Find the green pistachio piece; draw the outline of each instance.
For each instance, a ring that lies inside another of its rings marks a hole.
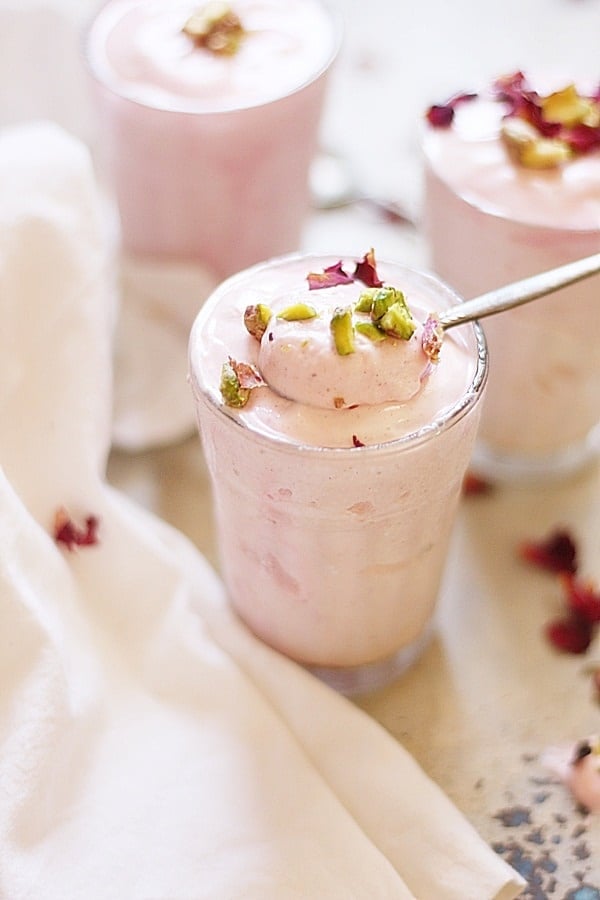
[[[352,321],[352,310],[349,306],[348,308],[337,308],[332,317],[330,325],[337,353],[340,355],[348,355],[354,352],[355,348],[354,341],[354,329]]]
[[[595,105],[594,101],[579,95],[574,84],[570,84],[562,90],[553,93],[542,99],[541,104],[544,121],[557,122],[568,127],[574,126],[594,119]]]
[[[303,303],[296,303],[286,308],[277,314],[277,318],[283,319],[287,321],[296,321],[312,319],[317,316],[316,310],[310,305]]]
[[[379,328],[378,326],[371,322],[358,322],[355,326],[356,331],[373,341],[378,342],[386,339],[386,333]]]
[[[525,168],[545,169],[558,167],[568,161],[572,156],[572,152],[567,143],[559,139],[545,138],[540,139],[524,147],[520,154],[520,162]]]
[[[409,340],[412,336],[415,330],[416,326],[411,314],[403,298],[402,301],[398,301],[392,304],[382,317],[379,323],[379,327],[390,336],[404,340]]]
[[[507,149],[515,161],[526,168],[548,169],[560,166],[572,156],[572,152],[567,143],[559,139],[541,137],[538,131],[529,123],[516,117],[509,117],[503,124],[501,130],[501,136]]]
[[[373,305],[373,299],[377,289],[369,289],[362,292],[355,306],[356,312],[370,313]]]
[[[512,116],[505,119],[502,124],[500,130],[501,137],[508,151],[519,161],[520,155],[525,147],[539,139],[540,135],[536,128],[530,123],[516,116]]]
[[[248,332],[255,338],[260,341],[265,332],[272,315],[270,308],[264,304],[260,303],[247,306],[244,315],[244,324]]]
[[[226,405],[235,408],[242,408],[247,404],[250,394],[250,389],[241,387],[239,376],[234,366],[231,361],[224,363],[221,370],[220,389],[221,394]]]
[[[371,312],[371,320],[378,324],[382,318],[394,303],[398,302],[405,303],[404,294],[399,290],[390,286],[386,286],[374,290]]]

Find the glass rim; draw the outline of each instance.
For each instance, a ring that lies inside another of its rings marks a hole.
[[[394,453],[424,444],[461,421],[482,397],[489,370],[489,356],[484,331],[477,321],[458,326],[456,330],[469,329],[475,338],[476,362],[472,378],[458,399],[428,423],[397,438],[357,447],[327,447],[303,443],[269,432],[259,431],[228,412],[224,404],[207,389],[199,383],[194,374],[191,358],[192,335],[210,313],[210,307],[218,301],[220,295],[250,274],[266,268],[304,260],[328,260],[333,256],[343,259],[356,258],[356,254],[332,254],[305,252],[296,252],[272,258],[245,269],[231,276],[220,283],[203,304],[193,324],[189,344],[189,380],[195,400],[203,403],[211,413],[234,428],[240,428],[249,438],[274,450],[295,454],[341,457],[360,453],[364,455]],[[452,287],[432,272],[419,270],[388,258],[383,258],[377,262],[401,268],[410,275],[446,293],[450,301],[464,302]]]
[[[321,65],[308,77],[294,87],[283,93],[276,94],[256,102],[236,105],[226,105],[208,109],[176,108],[160,103],[148,102],[131,96],[105,77],[92,57],[91,49],[93,32],[97,23],[111,2],[109,1],[96,10],[82,30],[80,41],[84,63],[88,72],[97,84],[115,97],[142,109],[173,116],[207,117],[224,116],[269,107],[302,92],[321,79],[330,70],[339,54],[343,39],[344,21],[340,10],[334,8],[330,0],[315,0],[329,17],[332,37],[331,48]],[[144,0],[129,0],[133,3],[140,3]]]
[[[464,192],[456,189],[452,183],[440,173],[432,160],[427,148],[426,135],[432,126],[424,126],[421,141],[421,150],[424,163],[425,185],[427,177],[431,175],[447,188],[453,195],[472,209],[498,221],[527,230],[534,230],[557,236],[574,237],[600,237],[600,224],[596,227],[584,227],[556,225],[546,222],[539,222],[517,217],[494,207],[494,203],[469,196]]]

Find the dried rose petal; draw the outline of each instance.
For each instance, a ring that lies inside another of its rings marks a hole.
[[[342,262],[341,260],[336,263],[324,269],[323,273],[309,273],[307,277],[309,286],[309,290],[313,290],[331,287],[340,284],[353,284],[354,278],[350,276],[343,270]]]
[[[454,119],[454,109],[452,106],[441,104],[435,104],[430,106],[426,113],[426,117],[430,125],[434,127],[441,128],[450,126]]]
[[[439,358],[443,342],[443,330],[436,315],[429,314],[424,324],[421,342],[423,351],[433,362],[437,362]]]
[[[594,127],[583,124],[578,124],[567,128],[562,128],[560,132],[561,139],[565,141],[574,152],[584,154],[600,147],[600,127]]]
[[[574,654],[584,654],[590,646],[593,636],[593,628],[591,624],[573,613],[572,615],[552,621],[546,627],[546,634],[549,640],[555,648],[563,652]]]
[[[558,529],[549,536],[546,540],[538,542],[534,541],[525,541],[521,543],[518,552],[522,559],[539,567],[555,573],[564,572],[575,573],[577,568],[577,551],[573,540],[565,530]]]
[[[426,113],[426,117],[430,125],[443,128],[448,127],[452,124],[456,107],[463,102],[471,100],[475,98],[478,94],[471,92],[462,92],[454,95],[443,103],[430,106]]]
[[[372,247],[364,256],[362,260],[357,263],[354,272],[354,278],[360,281],[368,287],[380,287],[384,284],[379,278],[377,274],[376,267],[375,254]]]
[[[65,509],[61,507],[55,512],[54,527],[53,532],[55,541],[64,544],[71,552],[75,546],[90,546],[98,543],[98,537],[97,532],[99,524],[99,519],[95,516],[91,515],[85,518],[83,527],[78,526],[74,523]]]
[[[469,496],[487,494],[493,490],[493,486],[490,481],[469,471],[468,470],[464,477],[462,485],[462,492],[465,496]]]
[[[358,435],[353,434],[352,437],[353,446],[356,447],[363,447],[366,445],[356,436]]]
[[[537,98],[537,94],[531,89],[526,80],[524,73],[520,70],[513,73],[498,77],[494,82],[492,86],[492,94],[498,100],[509,104],[509,115],[513,115],[520,110],[526,101],[532,102]]]
[[[264,380],[256,368],[251,364],[236,361],[230,357],[229,360],[230,364],[238,378],[239,384],[242,389],[252,389],[261,386],[265,384]]]
[[[567,603],[570,610],[571,610],[591,625],[600,623],[600,592],[591,581],[576,578],[570,573],[561,573],[561,582],[566,594]]]

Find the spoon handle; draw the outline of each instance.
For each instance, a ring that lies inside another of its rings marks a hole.
[[[439,315],[439,323],[444,330],[477,319],[521,305],[556,291],[600,272],[600,253],[593,255],[507,285],[452,307]]]

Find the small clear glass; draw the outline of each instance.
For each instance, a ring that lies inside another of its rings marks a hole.
[[[324,52],[316,58],[310,76],[286,91],[277,90],[277,66],[293,64],[281,62],[282,51],[274,39],[272,88],[267,98],[253,102],[243,90],[238,105],[231,98],[221,106],[200,92],[187,67],[194,61],[192,46],[187,36],[173,32],[173,20],[184,22],[199,6],[187,0],[109,0],[99,11],[85,34],[85,49],[97,115],[99,168],[117,201],[123,252],[136,259],[197,264],[216,281],[260,260],[297,249],[309,207],[309,167],[315,152],[329,73],[340,44],[341,24],[326,4],[317,4],[320,14],[316,20],[323,37]],[[127,61],[132,79],[116,74],[109,54],[123,51],[123,44],[129,42],[136,53],[148,47],[148,59]],[[252,84],[256,60],[249,57],[247,78],[239,71],[227,74],[236,60],[215,60],[223,79]],[[265,4],[264,19],[286,16],[286,2]],[[157,61],[144,82],[144,73],[152,61],[155,41]],[[126,16],[131,25],[128,31],[119,25]],[[237,5],[243,20],[244,0]],[[310,34],[308,43],[314,44],[318,35]]]
[[[420,428],[383,443],[345,448],[295,443],[271,430],[262,431],[248,426],[222,402],[218,389],[218,366],[208,359],[220,310],[235,302],[240,307],[273,274],[299,262],[305,272],[319,271],[331,258],[292,256],[270,261],[229,278],[208,298],[195,321],[190,340],[190,379],[195,399],[198,427],[211,480],[221,569],[231,603],[242,620],[263,641],[306,666],[343,693],[358,693],[379,687],[396,677],[419,655],[430,634],[461,488],[475,439],[488,365],[486,344],[478,323],[459,326],[444,341],[459,341],[470,368],[458,395]],[[418,289],[432,311],[441,311],[460,301],[451,289],[434,277],[388,263],[388,276],[409,295]]]
[[[482,475],[509,482],[533,482],[564,477],[580,470],[600,456],[600,354],[596,349],[600,341],[600,318],[598,311],[600,276],[595,276],[531,303],[488,318],[483,323],[491,361],[489,382],[472,464]],[[424,218],[432,269],[467,299],[600,251],[600,229],[563,228],[535,221],[536,211],[531,209],[532,222],[526,222],[463,195],[438,173],[432,159],[425,154]],[[524,171],[523,179],[540,178],[539,174]]]

